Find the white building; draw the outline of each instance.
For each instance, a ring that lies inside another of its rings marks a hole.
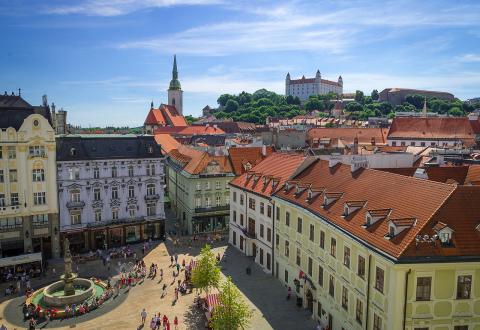
[[[289,73],[287,73],[285,84],[285,94],[288,96],[299,97],[300,100],[304,101],[308,99],[312,95],[322,95],[327,94],[331,92],[335,93],[339,95],[343,94],[343,80],[341,76],[339,76],[336,82],[324,79],[321,78],[321,74],[318,69],[314,78],[306,78],[303,75],[301,79],[291,79]]]
[[[123,245],[151,238],[155,240],[164,236],[164,158],[153,136],[117,135],[98,136],[94,135],[66,135],[57,138],[57,165],[61,239],[68,237],[73,250],[78,251]]]
[[[262,267],[265,272],[272,273],[274,256],[272,251],[274,232],[273,224],[274,214],[274,205],[271,200],[271,196],[290,176],[304,159],[303,155],[274,153],[262,161],[251,170],[243,174],[230,182],[230,224],[229,243],[248,256],[253,256],[256,263]],[[282,164],[281,168],[273,164]]]

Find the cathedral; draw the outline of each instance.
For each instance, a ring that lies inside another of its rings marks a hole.
[[[176,56],[175,54],[173,63],[172,78],[167,91],[168,95],[168,104],[160,104],[159,108],[154,108],[153,102],[151,103],[150,110],[144,123],[144,131],[148,134],[154,134],[155,130],[161,127],[184,127],[188,125],[183,115],[183,92],[181,88],[181,85],[178,79],[178,72],[177,67]]]
[[[290,75],[291,74],[287,73],[285,84],[285,94],[288,96],[299,97],[300,100],[303,101],[307,100],[311,95],[320,95],[327,94],[331,92],[341,95],[343,92],[343,81],[341,75],[336,82],[324,79],[321,78],[321,74],[318,69],[314,78],[307,78],[306,79],[304,75],[301,79],[290,79]]]

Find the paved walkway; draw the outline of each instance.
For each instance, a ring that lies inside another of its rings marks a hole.
[[[53,321],[48,325],[40,324],[38,328],[57,329],[65,329],[72,328],[90,330],[104,329],[127,330],[142,329],[140,322],[140,313],[142,308],[146,308],[149,320],[154,313],[166,314],[171,321],[176,315],[180,322],[179,329],[204,329],[204,315],[193,306],[194,293],[183,296],[174,304],[173,299],[173,291],[176,280],[172,275],[172,268],[169,267],[171,254],[178,253],[180,261],[185,258],[187,262],[199,253],[200,247],[206,242],[199,242],[197,246],[179,245],[173,245],[170,239],[165,243],[159,243],[143,258],[148,267],[152,262],[159,264],[164,271],[164,281],[160,283],[158,275],[156,279],[146,279],[143,283],[121,293],[119,297],[106,303],[98,310],[80,317],[63,321]],[[260,330],[267,329],[314,329],[314,324],[305,311],[296,307],[293,300],[285,301],[286,290],[279,281],[266,274],[258,267],[253,264],[251,259],[244,256],[238,251],[224,242],[214,243],[214,252],[223,254],[226,250],[227,262],[222,262],[222,272],[226,275],[232,276],[234,282],[242,292],[252,308],[253,312],[250,329]],[[24,297],[18,297],[10,300],[7,296],[0,304],[0,325],[2,321],[10,330],[27,328],[21,317],[21,305],[24,301]],[[95,261],[80,265],[80,275],[86,277],[94,275],[98,277],[116,276],[119,270],[113,267],[109,273],[100,261]],[[32,284],[35,288],[53,281],[53,275],[39,280],[33,280]],[[246,275],[245,268],[252,265],[252,275]],[[168,285],[166,292],[162,299],[162,291],[163,282]],[[145,330],[150,328],[146,323]],[[141,252],[137,252],[137,256],[141,256]],[[179,278],[183,279],[183,271]]]

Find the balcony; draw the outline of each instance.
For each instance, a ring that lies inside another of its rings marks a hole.
[[[225,211],[229,211],[230,205],[221,205],[221,206],[203,207],[196,207],[195,209],[195,213],[205,213],[210,212]]]
[[[160,198],[159,194],[154,194],[152,195],[145,195],[144,197],[145,201],[156,201]]]
[[[82,208],[85,206],[85,202],[83,201],[70,201],[66,203],[66,207],[69,209]]]

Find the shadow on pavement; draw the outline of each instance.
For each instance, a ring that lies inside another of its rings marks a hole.
[[[186,329],[204,329],[205,327],[206,318],[204,312],[199,308],[195,306],[197,305],[191,305],[184,315],[185,319],[185,323]]]

